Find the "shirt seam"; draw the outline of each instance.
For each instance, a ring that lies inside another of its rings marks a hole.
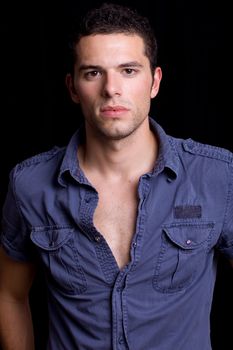
[[[232,168],[229,163],[230,172],[229,178],[230,177],[228,184],[228,191],[226,200],[226,204],[224,217],[223,221],[222,234],[224,233],[225,229],[226,226],[227,228],[227,219],[229,208],[230,203],[232,198],[233,190],[232,192],[233,184],[232,186],[233,178],[233,168]]]

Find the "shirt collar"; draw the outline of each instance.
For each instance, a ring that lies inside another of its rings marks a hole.
[[[178,157],[176,149],[174,143],[173,138],[166,134],[162,127],[157,123],[154,119],[150,118],[150,123],[151,129],[155,134],[158,140],[159,144],[159,153],[153,170],[151,175],[155,175],[162,171],[166,171],[169,179],[172,180],[176,178],[178,174]],[[65,153],[60,169],[58,180],[61,185],[65,186],[69,176],[70,176],[77,181],[84,184],[90,185],[81,168],[80,168],[77,156],[78,146],[85,141],[85,128],[83,124],[74,134],[71,139],[66,149]]]
[[[58,176],[58,180],[61,185],[66,186],[68,180],[69,180],[70,176],[77,181],[81,183],[85,183],[88,184],[88,182],[84,174],[79,165],[77,154],[79,145],[83,143],[85,139],[85,129],[84,125],[80,125],[82,126],[73,134],[67,147],[65,153],[60,169],[59,175]]]
[[[175,145],[174,138],[166,134],[162,127],[154,120],[150,118],[151,129],[155,134],[157,138],[159,146],[159,151],[157,160],[156,160],[154,168],[151,175],[157,175],[159,172],[166,171],[167,175],[170,180],[174,180],[178,176],[179,160],[177,151]]]

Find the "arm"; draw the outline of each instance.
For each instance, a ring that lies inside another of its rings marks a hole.
[[[32,264],[28,263],[15,261],[8,257],[2,248],[0,246],[0,343],[2,347],[2,350],[34,350],[34,344],[33,329],[29,304],[28,295],[33,280],[34,272],[34,268]]]

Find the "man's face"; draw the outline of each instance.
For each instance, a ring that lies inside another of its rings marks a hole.
[[[121,139],[126,137],[138,129],[148,117],[150,106],[150,100],[157,95],[161,78],[161,69],[157,68],[152,76],[149,60],[145,55],[144,43],[141,37],[137,35],[128,35],[120,33],[121,34],[94,35],[82,37],[76,47],[77,58],[74,69],[74,80],[69,76],[67,80],[71,92],[71,96],[75,103],[80,103],[85,119],[87,128],[93,132],[111,139]]]

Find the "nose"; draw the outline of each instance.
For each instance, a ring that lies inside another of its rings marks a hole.
[[[103,78],[102,95],[105,97],[110,98],[117,95],[121,95],[121,91],[122,87],[121,80],[119,76],[119,72],[117,75],[117,72],[106,72],[104,79]]]

